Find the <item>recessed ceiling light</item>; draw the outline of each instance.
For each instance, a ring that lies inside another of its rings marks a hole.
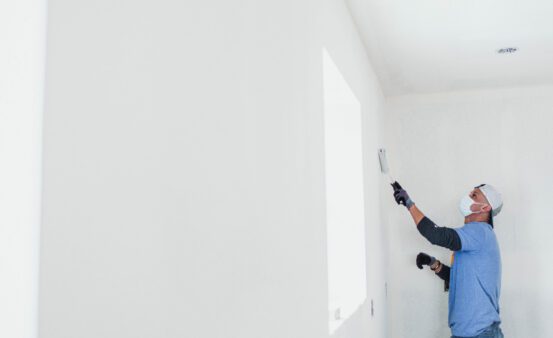
[[[498,54],[514,53],[518,51],[518,48],[514,47],[509,47],[507,48],[502,48],[498,50],[497,51]]]

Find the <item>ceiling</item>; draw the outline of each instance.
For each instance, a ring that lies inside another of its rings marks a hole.
[[[369,55],[386,96],[497,87],[553,84],[553,1],[548,0],[346,0],[367,48]],[[498,54],[497,50],[505,47],[518,47],[517,53]]]

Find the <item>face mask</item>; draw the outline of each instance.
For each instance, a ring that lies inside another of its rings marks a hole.
[[[473,200],[469,195],[466,195],[461,198],[459,205],[459,209],[462,215],[466,217],[467,216],[474,213],[478,213],[483,212],[480,210],[476,211],[472,211],[470,207],[474,204],[481,205],[487,205],[483,203],[478,203]]]

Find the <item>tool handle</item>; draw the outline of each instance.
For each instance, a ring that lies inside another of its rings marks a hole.
[[[396,191],[402,189],[403,189],[400,184],[396,181],[395,181],[392,183],[391,184],[395,192]]]

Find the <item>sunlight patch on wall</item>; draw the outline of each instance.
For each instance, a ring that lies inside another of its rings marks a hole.
[[[326,209],[327,235],[329,333],[334,333],[363,303],[366,297],[366,280],[364,207],[361,106],[354,94],[327,51],[323,50],[324,91],[325,151]]]

